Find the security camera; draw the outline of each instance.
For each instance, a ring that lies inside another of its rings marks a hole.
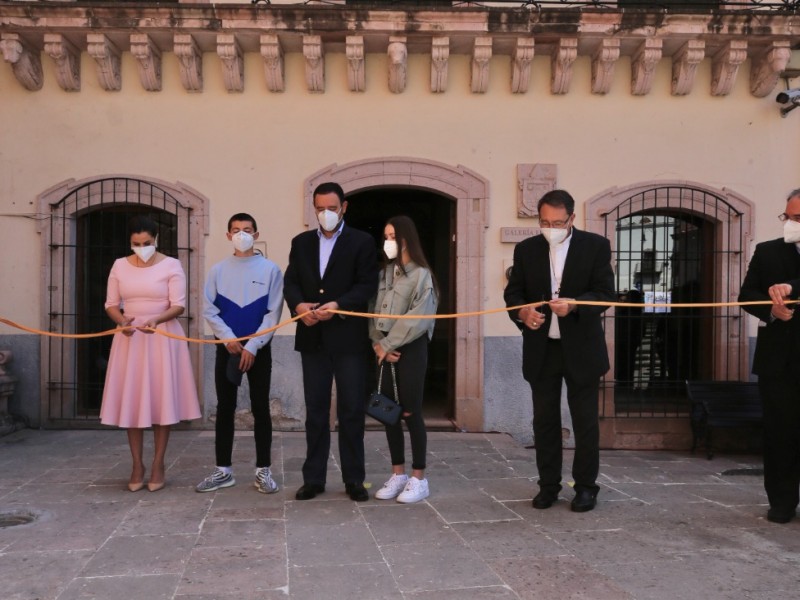
[[[792,88],[778,94],[775,101],[782,104],[791,103],[797,104],[796,103],[800,102],[800,88]]]

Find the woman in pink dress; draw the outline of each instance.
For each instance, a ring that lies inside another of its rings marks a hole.
[[[133,462],[128,489],[134,493],[144,487],[143,441],[145,428],[152,427],[154,431],[154,456],[147,488],[152,492],[163,488],[165,480],[165,456],[171,425],[182,420],[195,419],[201,416],[187,343],[153,333],[152,328],[179,335],[185,335],[176,318],[184,312],[186,289],[185,275],[179,261],[156,251],[157,226],[152,220],[136,216],[129,226],[132,255],[116,260],[109,275],[105,307],[108,315],[122,330],[114,335],[108,365],[100,414],[102,423],[126,428]]]

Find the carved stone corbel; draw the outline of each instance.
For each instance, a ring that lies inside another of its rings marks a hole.
[[[105,34],[89,33],[87,36],[87,48],[88,54],[96,61],[96,70],[100,86],[107,91],[119,91],[121,88],[121,52]]]
[[[489,74],[489,66],[492,55],[492,37],[477,37],[474,42],[471,76],[471,91],[474,93],[484,93],[488,90]]]
[[[407,69],[407,38],[404,36],[390,36],[387,52],[389,59],[388,85],[391,92],[396,93],[400,93],[404,91],[406,85]]]
[[[234,34],[217,34],[217,53],[222,63],[223,69],[223,80],[225,87],[228,92],[244,92],[244,67],[243,54],[240,46]]]
[[[712,59],[712,71],[711,92],[712,96],[724,96],[730,93],[737,78],[739,66],[747,59],[747,41],[743,40],[732,40],[723,46]]]
[[[557,176],[557,164],[517,164],[518,194],[517,200],[518,217],[525,218],[532,218],[538,216],[537,205],[540,198],[546,193],[555,189]]]
[[[639,47],[633,56],[632,61],[631,84],[631,91],[632,95],[647,95],[651,90],[655,76],[655,69],[662,56],[663,41],[658,38],[647,38]]]
[[[146,91],[161,91],[162,87],[162,60],[161,51],[147,34],[135,33],[130,36],[131,53],[136,60],[141,84]]]
[[[364,43],[363,36],[346,36],[346,48],[347,66],[348,84],[350,91],[357,92],[365,92],[365,66]]]
[[[673,57],[672,80],[672,95],[680,96],[689,94],[692,89],[698,64],[705,58],[705,42],[702,40],[689,40],[677,51]]]
[[[566,94],[569,90],[573,69],[573,64],[577,57],[577,48],[578,42],[577,38],[560,38],[557,44],[554,46],[551,57],[551,94]]]
[[[533,59],[535,51],[533,38],[517,38],[514,53],[512,59],[512,81],[511,85],[512,93],[523,93],[527,92],[529,86],[531,63]]]
[[[54,60],[57,82],[64,91],[72,92],[81,90],[80,67],[80,50],[61,34],[53,33],[44,33],[44,51]]]
[[[264,60],[265,74],[268,89],[273,92],[282,92],[285,90],[284,67],[284,53],[278,36],[273,34],[265,34],[260,36],[260,40],[261,54]]]
[[[303,53],[305,57],[305,72],[307,85],[309,92],[324,92],[325,84],[324,53],[321,36],[315,35],[305,35],[303,38]]]
[[[31,92],[41,89],[43,85],[43,74],[40,54],[29,47],[19,34],[13,33],[1,33],[0,38],[0,49],[6,62],[10,63],[15,76],[21,85]]]
[[[592,57],[591,76],[591,93],[604,95],[609,92],[612,84],[615,71],[615,67],[620,55],[620,40],[617,38],[607,38],[602,40]]]
[[[777,83],[781,73],[786,67],[791,56],[791,49],[789,40],[775,40],[761,54],[753,58],[751,70],[750,85],[751,94],[756,97],[765,97],[772,91]]]
[[[203,88],[202,61],[202,52],[193,37],[189,34],[174,34],[174,51],[179,61],[179,65],[181,82],[185,90],[189,92],[201,92]]]
[[[448,76],[449,46],[449,37],[434,37],[432,40],[431,57],[431,92],[436,93],[441,93],[445,91],[447,86]]]

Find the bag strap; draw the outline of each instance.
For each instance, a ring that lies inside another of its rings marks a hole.
[[[392,379],[394,395],[394,400],[398,405],[399,403],[398,391],[397,387],[396,374],[394,363],[389,363],[390,369],[392,375]],[[378,379],[378,387],[377,391],[381,394],[382,379],[383,369],[385,361],[381,363],[379,368]]]

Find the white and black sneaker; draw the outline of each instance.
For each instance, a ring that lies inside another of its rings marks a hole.
[[[232,471],[225,471],[217,467],[212,473],[201,482],[195,488],[197,492],[209,492],[235,485],[235,480]]]
[[[269,467],[256,468],[256,476],[254,485],[259,492],[267,494],[271,494],[278,491],[278,486],[272,477],[271,472]]]

